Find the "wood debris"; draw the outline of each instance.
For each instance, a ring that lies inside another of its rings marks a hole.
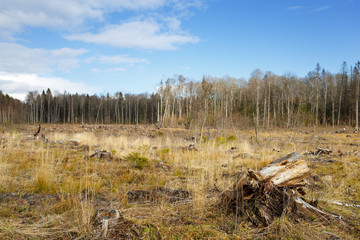
[[[328,155],[332,153],[333,151],[328,149],[317,147],[315,148],[318,150],[314,151],[310,151],[304,154],[307,155],[317,155],[315,156],[324,155]]]
[[[137,225],[133,222],[124,218],[117,209],[111,209],[103,208],[98,210],[94,219],[93,223],[97,230],[92,238],[93,239],[140,239],[143,233],[143,228]]]
[[[96,150],[94,154],[90,155],[90,158],[96,158],[106,160],[112,160],[113,158],[112,154],[110,154],[112,153],[105,150],[99,151],[101,150]]]
[[[160,162],[154,167],[159,168],[161,168],[165,170],[166,171],[170,171],[170,167],[168,163],[164,162]]]

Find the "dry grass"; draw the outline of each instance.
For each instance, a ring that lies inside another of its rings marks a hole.
[[[283,129],[261,130],[256,140],[254,131],[250,130],[229,131],[223,136],[218,136],[215,130],[211,131],[210,138],[196,141],[196,150],[185,149],[192,141],[183,139],[193,136],[193,132],[180,129],[161,129],[162,134],[150,126],[108,126],[101,128],[60,125],[44,125],[42,131],[50,141],[46,143],[39,139],[33,139],[32,135],[37,126],[23,125],[2,128],[0,151],[0,239],[59,239],[92,238],[95,228],[92,221],[97,209],[104,207],[116,208],[128,219],[132,220],[144,229],[144,238],[152,239],[154,227],[164,239],[240,239],[249,238],[272,239],[280,238],[289,239],[326,239],[327,235],[321,231],[331,232],[346,239],[358,239],[360,228],[360,209],[332,205],[329,201],[360,202],[360,152],[359,147],[360,135],[351,133],[335,134],[333,128],[313,129]],[[302,152],[313,151],[317,146],[333,150],[334,154],[323,159],[330,158],[336,161],[331,163],[309,161],[313,175],[318,188],[308,188],[306,197],[308,200],[317,199],[320,207],[343,216],[347,221],[348,227],[333,226],[315,218],[295,224],[284,216],[265,229],[257,229],[247,223],[221,213],[214,207],[220,192],[232,186],[237,172],[248,169],[260,169],[273,160],[294,151]],[[172,203],[162,200],[146,203],[128,201],[127,192],[138,190],[151,190],[159,187],[170,189],[183,189],[191,192],[191,201]],[[148,159],[148,164],[141,168],[137,167],[126,157],[135,152]],[[114,157],[110,160],[88,158],[96,150],[109,150]],[[160,162],[165,162],[170,166],[170,170],[155,167]],[[45,201],[43,196],[51,196],[55,199]],[[18,197],[8,197],[7,193],[16,193]],[[22,196],[30,196],[36,200],[31,201]],[[80,142],[74,143],[74,138]]]

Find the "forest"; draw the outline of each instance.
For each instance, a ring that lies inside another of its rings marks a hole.
[[[277,75],[269,71],[264,72],[259,69],[253,71],[249,79],[227,77],[219,78],[205,75],[201,81],[194,81],[179,74],[162,81],[153,93],[135,94],[117,92],[116,94],[97,95],[61,93],[54,93],[49,89],[40,93],[36,91],[28,93],[24,102],[20,101],[0,92],[0,123],[71,123],[94,124],[156,124],[160,127],[169,127],[182,126],[189,129],[194,126],[218,128],[226,128],[233,126],[285,127],[306,126],[325,126],[348,125],[358,128],[359,116],[359,76],[360,61],[349,67],[346,61],[342,63],[339,72],[332,73],[321,67],[319,63],[304,77],[299,77],[289,72],[282,75]]]

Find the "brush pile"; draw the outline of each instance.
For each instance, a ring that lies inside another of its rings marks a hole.
[[[303,220],[310,220],[314,218],[323,218],[327,221],[336,220],[340,220],[341,217],[318,209],[314,203],[308,203],[302,196],[306,195],[304,188],[306,184],[305,179],[310,176],[310,171],[306,162],[298,152],[295,152],[274,161],[259,171],[254,171],[250,170],[246,173],[240,173],[232,189],[221,193],[219,205],[221,210],[228,214],[235,214],[237,219],[251,222],[254,226],[268,226],[277,218],[284,216],[297,222]]]

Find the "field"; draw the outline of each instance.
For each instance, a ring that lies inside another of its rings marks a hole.
[[[38,125],[12,125],[1,127],[0,164],[0,239],[103,239],[103,237],[118,239],[339,239],[360,239],[360,174],[360,133],[349,129],[330,128],[259,129],[257,137],[253,129],[219,131],[207,129],[200,138],[200,131],[170,128],[158,129],[151,125],[130,126],[114,125],[99,126],[89,125],[43,125],[38,136],[34,137]],[[272,161],[295,151],[302,152],[311,170],[311,175],[307,180],[305,200],[315,202],[319,209],[342,217],[338,222],[314,216],[294,219],[284,213],[267,226],[257,226],[241,217],[222,211],[219,200],[222,193],[232,188],[238,173],[261,169]],[[115,224],[101,220],[101,211],[110,219],[113,215],[117,215]],[[327,154],[315,154],[316,146],[333,151]],[[354,204],[345,206],[336,203]]]

